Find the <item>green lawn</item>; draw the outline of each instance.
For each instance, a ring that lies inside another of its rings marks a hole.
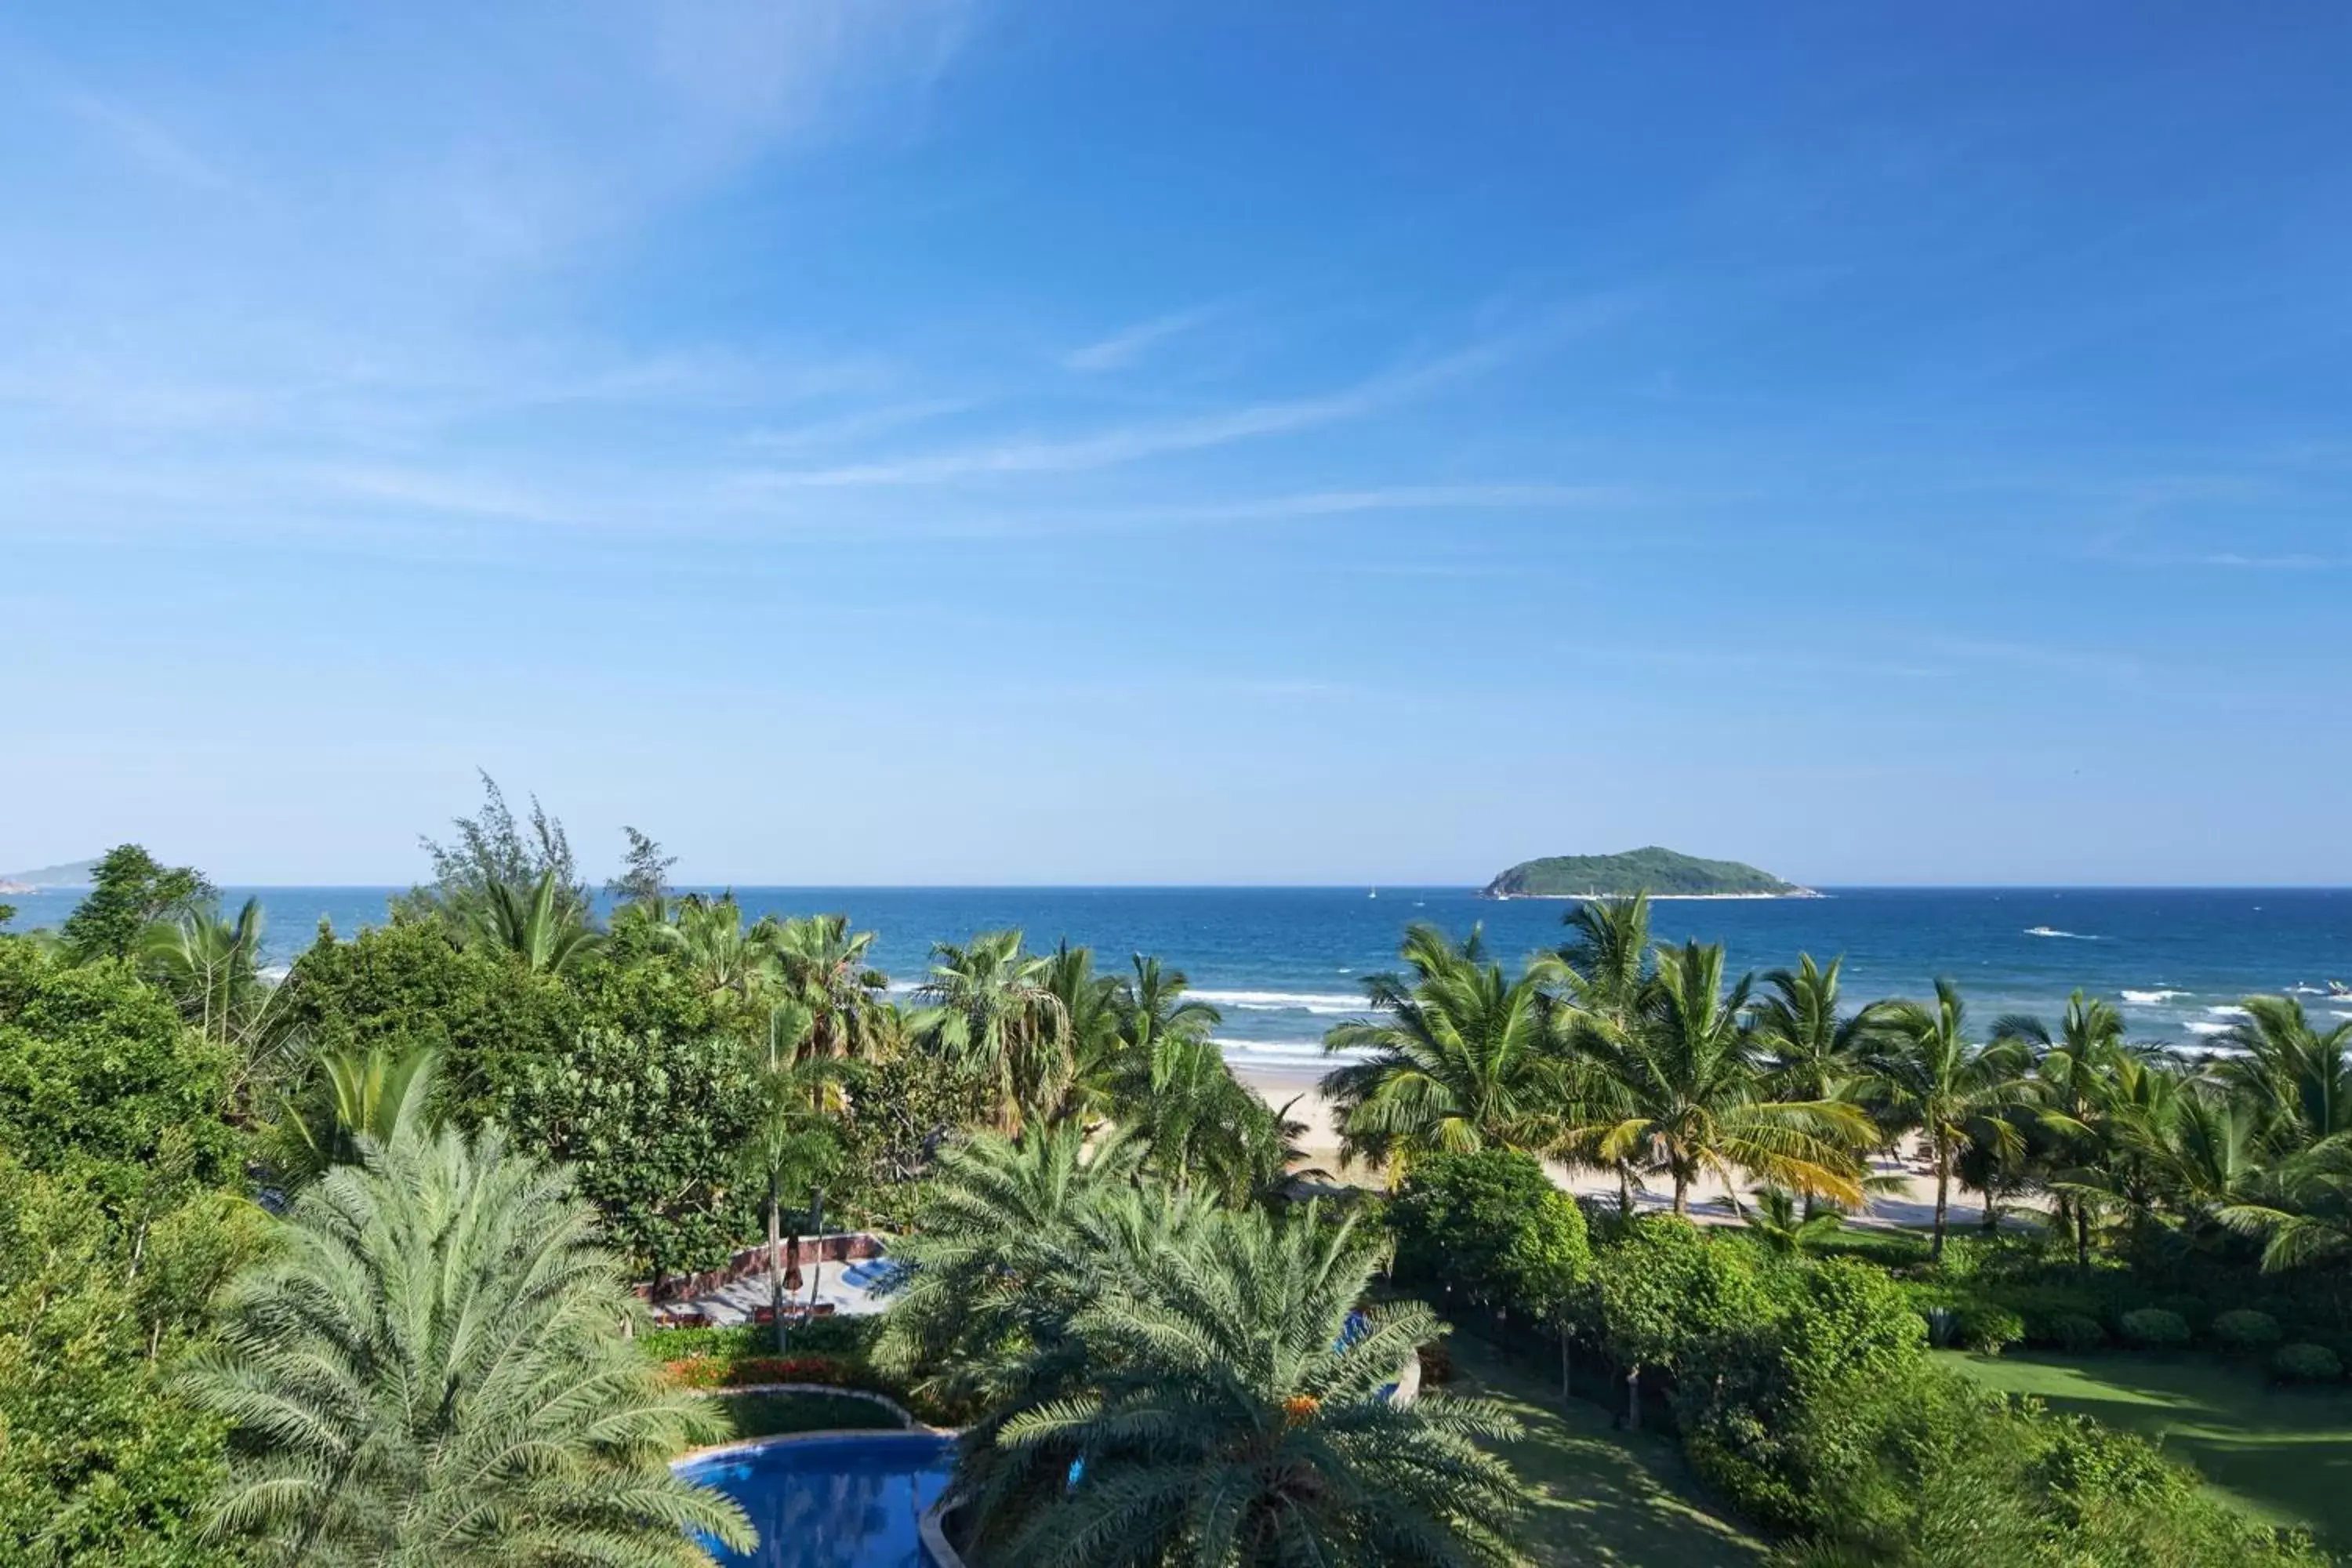
[[[902,1429],[904,1425],[891,1411],[870,1401],[830,1394],[733,1394],[715,1399],[731,1426],[731,1437],[738,1439],[817,1431],[856,1429]]]
[[[2352,1390],[2279,1388],[2269,1385],[2259,1371],[2201,1356],[2158,1358],[2119,1353],[2071,1358],[2035,1352],[1987,1357],[1955,1352],[1937,1352],[1942,1359],[1990,1386],[2042,1398],[2053,1409],[2081,1414],[2159,1439],[2167,1454],[2194,1465],[2220,1493],[2266,1521],[2306,1525],[2333,1551],[2352,1551]]]
[[[1712,1568],[1716,1565],[1755,1565],[1765,1561],[1766,1548],[1739,1530],[1704,1510],[1676,1446],[1665,1437],[1614,1431],[1607,1412],[1582,1399],[1562,1402],[1545,1375],[1522,1368],[1465,1332],[1448,1340],[1458,1374],[1448,1389],[1494,1398],[1508,1405],[1528,1429],[1523,1437],[1497,1447],[1539,1499],[1528,1525],[1533,1563],[1590,1568]]]

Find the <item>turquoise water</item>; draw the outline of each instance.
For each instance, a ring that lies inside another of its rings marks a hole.
[[[1821,900],[1659,902],[1654,921],[1659,937],[1727,942],[1735,969],[1792,964],[1799,952],[1846,956],[1848,995],[1925,994],[1939,973],[1959,982],[1980,1024],[2007,1010],[2056,1013],[2074,986],[2121,1005],[2137,1037],[2191,1044],[2228,1026],[2230,1007],[2249,992],[2297,993],[2324,1026],[2352,1016],[2352,1004],[2325,995],[2328,978],[2352,979],[2352,889],[1846,889]],[[1564,904],[1547,900],[1485,901],[1465,889],[745,889],[737,895],[753,914],[841,911],[878,932],[879,964],[904,986],[920,979],[930,942],[998,926],[1021,926],[1039,946],[1063,936],[1092,944],[1108,964],[1136,952],[1157,953],[1188,972],[1197,991],[1224,1012],[1219,1036],[1236,1060],[1282,1067],[1319,1063],[1322,1031],[1360,1008],[1361,976],[1392,963],[1397,938],[1408,921],[1429,920],[1459,933],[1482,921],[1492,950],[1511,962],[1558,942]],[[278,962],[306,943],[322,916],[344,932],[383,919],[387,889],[232,889],[262,897]],[[18,930],[62,920],[74,895],[18,896]]]
[[[929,1559],[919,1543],[919,1521],[943,1493],[955,1459],[953,1440],[927,1434],[867,1435],[852,1436],[795,1439],[745,1452],[712,1457],[680,1467],[680,1475],[728,1494],[743,1508],[761,1536],[752,1553],[714,1552],[722,1568],[927,1568]]]

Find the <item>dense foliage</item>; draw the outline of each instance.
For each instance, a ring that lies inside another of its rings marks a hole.
[[[1616,897],[1645,892],[1655,895],[1781,895],[1798,891],[1793,884],[1744,863],[1698,858],[1654,846],[1612,855],[1545,857],[1515,865],[1494,878],[1484,890],[1490,897]]]

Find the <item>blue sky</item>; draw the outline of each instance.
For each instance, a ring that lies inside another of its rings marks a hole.
[[[689,879],[749,882],[1474,881],[1526,855],[1662,842],[1834,881],[2352,881],[2352,11],[2337,5],[1657,7],[1323,4],[708,4],[10,8],[0,31],[0,867],[79,855],[128,837],[235,881],[401,881],[419,870],[415,835],[472,803],[477,763],[557,808],[600,871],[630,821],[673,845]]]

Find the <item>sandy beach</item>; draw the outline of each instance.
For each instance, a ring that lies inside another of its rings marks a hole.
[[[1332,1108],[1318,1091],[1319,1072],[1235,1066],[1236,1076],[1272,1104],[1307,1129],[1298,1140],[1307,1156],[1306,1164],[1347,1184],[1378,1187],[1383,1184],[1382,1172],[1341,1161]],[[1909,1149],[1906,1159],[1873,1159],[1873,1175],[1895,1184],[1891,1191],[1873,1194],[1864,1211],[1849,1216],[1849,1224],[1926,1227],[1933,1222],[1936,1183],[1919,1150]],[[1577,1195],[1617,1198],[1615,1177],[1545,1162],[1555,1184]],[[1728,1223],[1733,1220],[1721,1183],[1709,1179],[1696,1184],[1691,1194],[1691,1218],[1703,1223]],[[1956,1232],[1979,1225],[1982,1208],[1955,1184],[1950,1194],[1948,1225]],[[1671,1186],[1654,1182],[1647,1192],[1636,1192],[1637,1206],[1662,1211],[1671,1206]],[[2041,1206],[2032,1198],[2011,1204],[2010,1208]]]

